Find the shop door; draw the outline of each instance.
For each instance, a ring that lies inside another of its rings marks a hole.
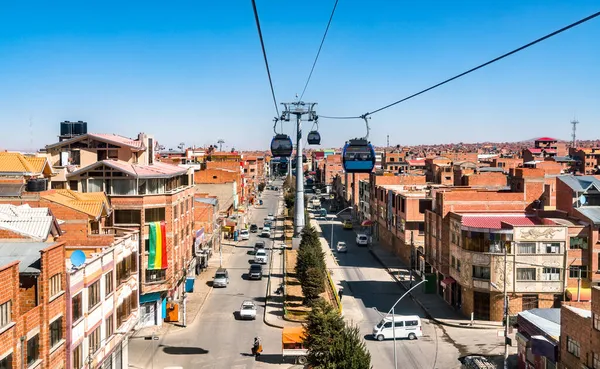
[[[473,292],[474,304],[474,318],[478,320],[489,320],[490,312],[490,295],[487,293],[477,292]]]
[[[141,327],[145,327],[157,325],[157,321],[156,316],[157,316],[156,301],[141,304],[141,316],[140,323]]]

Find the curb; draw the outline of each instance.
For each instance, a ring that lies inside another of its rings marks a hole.
[[[424,311],[428,319],[432,320],[438,324],[457,328],[468,329],[489,330],[493,329],[495,330],[499,328],[490,326],[489,327],[473,326],[467,326],[456,324],[446,322],[433,317],[427,308],[425,308],[423,304],[411,294],[408,295],[412,300],[418,304],[420,308]],[[408,289],[389,269],[383,262],[380,258],[372,249],[372,247],[368,247],[370,253],[385,269],[396,282],[399,285],[406,291],[408,291]]]

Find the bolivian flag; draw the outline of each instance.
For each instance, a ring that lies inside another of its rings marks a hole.
[[[149,224],[150,231],[149,234],[149,246],[148,269],[153,270],[166,269],[168,266],[166,234],[165,225],[165,221],[160,222],[154,222]]]

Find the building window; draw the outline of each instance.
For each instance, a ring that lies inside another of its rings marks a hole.
[[[27,341],[27,364],[30,365],[37,361],[39,358],[39,334],[37,334],[31,338]]]
[[[141,224],[141,212],[138,210],[114,210],[114,224],[135,224],[137,225]]]
[[[570,241],[569,246],[570,249],[587,249],[588,247],[588,241],[587,237],[570,237]]]
[[[539,307],[539,300],[538,295],[523,295],[522,298],[522,309],[523,311],[528,310],[535,309]]]
[[[519,242],[517,245],[518,253],[521,254],[535,254],[536,252],[536,243],[532,242]]]
[[[62,291],[61,274],[60,273],[58,274],[53,275],[55,276],[50,277],[50,295],[51,297],[56,295]]]
[[[517,268],[517,280],[520,281],[535,281],[536,279],[536,269],[534,268]]]
[[[459,273],[461,270],[461,261],[457,259],[457,263],[456,268]]]
[[[89,349],[90,355],[91,355],[97,352],[97,351],[100,347],[101,335],[101,328],[99,325],[89,336]]]
[[[145,274],[146,279],[146,283],[161,282],[165,280],[166,278],[166,270],[146,270],[146,276]]]
[[[576,357],[580,358],[580,346],[579,342],[572,339],[571,337],[567,336],[567,351]]]
[[[595,369],[600,369],[600,354],[594,353],[593,352],[592,364],[592,368]],[[0,368],[2,368],[1,365]]]
[[[113,335],[114,331],[114,317],[112,313],[108,318],[106,318],[105,324],[106,336],[107,338]]]
[[[74,322],[81,318],[83,313],[82,310],[82,293],[78,294],[72,298],[72,303],[71,301],[72,307],[72,319]]]
[[[50,325],[50,347],[53,347],[60,342],[63,338],[63,334],[62,325],[63,319],[64,318],[60,317],[59,318],[53,321]]]
[[[10,323],[12,322],[12,300],[10,300],[0,305],[0,328],[4,327]]]
[[[96,306],[100,301],[100,282],[99,280],[91,284],[88,288],[88,311],[92,310],[92,308]]]
[[[165,221],[165,208],[153,208],[149,209],[145,209],[145,223],[156,222]]]
[[[554,268],[544,267],[542,273],[542,280],[547,281],[559,281],[560,279],[560,268]]]
[[[560,242],[554,242],[552,243],[543,243],[543,247],[545,248],[545,252],[549,254],[556,254],[560,253]]]
[[[12,369],[13,366],[12,353],[11,353],[1,360],[0,361],[0,369]]]
[[[582,277],[580,278],[584,279],[588,277],[587,266],[571,266],[569,269],[569,277],[572,278],[577,278]]]
[[[473,278],[488,280],[490,280],[490,269],[489,267],[477,266],[473,266],[472,269]]]
[[[600,331],[600,314],[593,313],[593,326],[596,330]]]
[[[105,275],[105,295],[109,295],[114,289],[114,280],[112,271],[106,274]]]

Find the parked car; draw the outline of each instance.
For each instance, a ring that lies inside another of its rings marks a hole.
[[[251,224],[251,225],[249,229],[251,233],[257,233],[258,231],[258,226],[255,224]]]
[[[368,236],[365,234],[357,234],[356,239],[356,244],[360,246],[367,246],[369,242],[369,236]]]
[[[345,220],[343,224],[343,229],[352,230],[353,228],[353,224],[351,220]]]
[[[225,287],[229,284],[229,280],[228,271],[224,268],[218,268],[213,279],[213,287]]]
[[[240,230],[240,240],[249,240],[249,231],[245,229],[241,229],[243,230]]]
[[[267,262],[268,257],[267,253],[265,249],[260,249],[256,251],[254,258],[254,262],[260,264],[266,264]]]
[[[258,264],[252,264],[249,269],[249,271],[248,275],[249,279],[254,279],[261,280],[262,278],[262,265]]]
[[[347,253],[347,246],[345,242],[341,241],[340,240],[337,244],[336,249],[338,253]]]
[[[256,313],[257,309],[256,305],[253,301],[249,300],[244,300],[246,301],[243,301],[239,311],[239,317],[242,319],[249,319],[253,320],[256,319]]]
[[[254,248],[255,252],[261,249],[265,249],[265,242],[263,241],[257,241],[254,246]]]

